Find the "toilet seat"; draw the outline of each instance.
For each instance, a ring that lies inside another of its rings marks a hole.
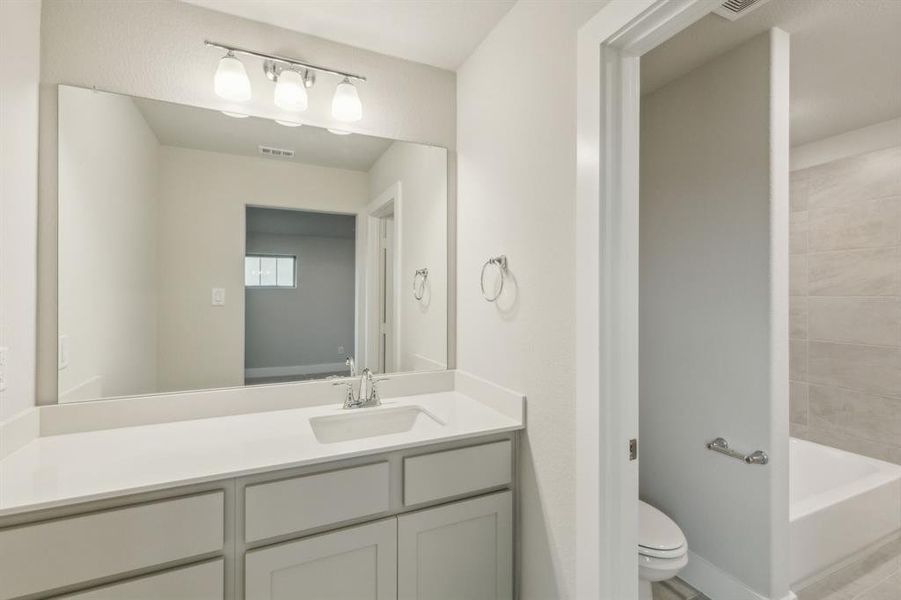
[[[638,552],[640,556],[657,559],[679,559],[687,554],[687,544],[684,534],[675,522],[658,509],[640,500],[639,507],[639,521]]]

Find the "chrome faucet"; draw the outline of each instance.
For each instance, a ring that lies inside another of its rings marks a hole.
[[[343,409],[350,409],[380,406],[381,404],[377,388],[377,383],[388,378],[374,378],[369,368],[364,368],[360,376],[359,393],[355,394],[354,386],[352,381],[336,382],[332,384],[336,386],[342,385],[346,386],[345,399],[343,405]]]
[[[357,375],[355,361],[353,357],[349,355],[346,355],[345,365],[349,368],[350,373],[349,374],[351,378]]]

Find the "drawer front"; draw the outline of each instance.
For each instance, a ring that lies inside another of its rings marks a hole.
[[[417,456],[404,459],[404,504],[408,506],[506,485],[512,482],[512,444],[508,439],[500,442]]]
[[[382,462],[374,464],[247,486],[245,490],[245,541],[251,542],[386,512],[390,509],[389,490],[389,463]]]
[[[224,600],[224,563],[223,558],[197,565],[171,570],[149,576],[69,595],[59,597],[54,600],[158,600],[163,599]]]
[[[61,587],[221,550],[224,543],[224,492],[217,491],[208,493],[53,520],[0,530],[0,600]]]

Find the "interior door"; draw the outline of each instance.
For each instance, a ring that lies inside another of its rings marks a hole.
[[[379,372],[384,373],[396,370],[395,357],[394,313],[395,315],[394,280],[395,240],[394,215],[390,214],[379,219],[379,319],[378,364]]]

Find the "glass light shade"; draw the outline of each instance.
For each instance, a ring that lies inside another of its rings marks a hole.
[[[359,121],[362,117],[362,106],[355,86],[346,78],[337,86],[332,103],[332,116],[337,120],[345,122],[352,122]]]
[[[301,112],[307,109],[308,103],[308,98],[303,78],[299,72],[289,69],[281,70],[274,91],[274,103],[279,107],[285,110],[292,111]]]
[[[252,95],[250,82],[243,64],[232,55],[228,54],[220,60],[214,78],[214,91],[220,97],[230,101],[243,102],[249,100]]]

